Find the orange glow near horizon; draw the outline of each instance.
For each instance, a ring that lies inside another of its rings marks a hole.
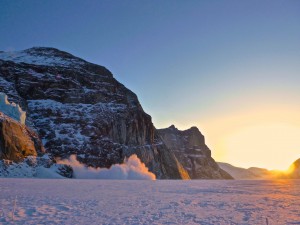
[[[212,149],[212,155],[216,161],[229,163],[235,166],[246,168],[253,167],[259,167],[271,170],[276,170],[287,171],[291,164],[300,157],[300,110],[295,108],[277,107],[272,109],[249,110],[232,114],[222,115],[215,117],[209,121],[201,124],[200,129],[206,137],[207,145]]]

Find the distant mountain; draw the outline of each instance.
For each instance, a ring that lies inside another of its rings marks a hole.
[[[226,172],[220,168],[211,156],[211,152],[205,143],[204,137],[196,126],[189,129],[183,131],[179,130],[173,125],[168,128],[158,130],[159,134],[166,145],[174,153],[178,160],[188,172],[189,176],[193,179],[232,179],[232,177]]]
[[[300,179],[300,159],[298,159],[290,166],[288,171],[266,170],[268,169],[259,168],[255,167],[251,167],[247,169],[233,166],[233,165],[226,163],[218,162],[219,167],[226,171],[227,172],[235,179]]]
[[[219,167],[221,168],[228,173],[235,179],[271,179],[272,177],[271,173],[269,170],[261,168],[252,167],[247,169],[239,167],[236,167],[230,164],[226,163],[218,162]]]

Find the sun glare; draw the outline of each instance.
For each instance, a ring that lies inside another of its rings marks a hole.
[[[247,168],[255,166],[272,170],[277,170],[286,171],[293,162],[300,157],[299,153],[300,145],[299,139],[300,135],[300,125],[299,116],[294,113],[298,110],[282,111],[284,110],[268,110],[262,111],[243,113],[220,118],[212,123],[214,128],[207,131],[215,139],[209,139],[208,143],[213,150],[213,154],[217,161],[227,162],[236,166]]]

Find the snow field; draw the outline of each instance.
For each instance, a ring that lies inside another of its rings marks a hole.
[[[210,180],[178,181],[165,180],[147,181],[78,180],[68,179],[23,179],[5,178],[0,180],[0,224],[7,224],[205,224],[281,224],[300,224],[300,180],[292,180],[261,181],[256,180],[240,181],[214,181]],[[15,199],[17,198],[14,217],[12,221],[12,212]]]

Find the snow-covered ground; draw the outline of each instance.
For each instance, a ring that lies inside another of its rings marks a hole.
[[[28,179],[2,178],[0,182],[0,224],[263,224],[273,225],[278,224],[300,224],[300,180],[285,180],[263,181],[252,180],[236,181],[210,181],[206,180],[192,181],[174,181],[162,180],[150,181],[84,180],[62,179]],[[12,213],[16,199],[14,219],[12,221]]]

